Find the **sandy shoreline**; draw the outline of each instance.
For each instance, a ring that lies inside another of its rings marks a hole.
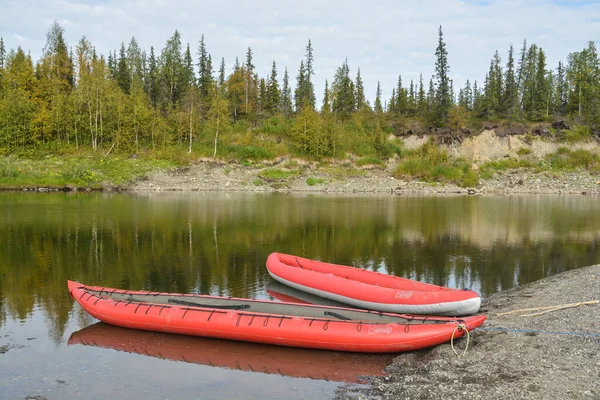
[[[458,359],[452,351],[449,343],[427,350],[399,355],[387,369],[390,375],[385,377],[372,378],[369,388],[342,387],[337,394],[337,399],[441,399],[446,398],[481,399],[600,399],[600,304],[588,305],[560,310],[537,316],[526,317],[514,314],[500,316],[496,314],[518,309],[541,307],[600,299],[600,264],[562,273],[513,289],[491,295],[484,303],[483,310],[489,317],[483,327],[499,330],[478,330],[472,333],[469,348],[465,357]],[[541,332],[584,332],[592,335],[550,334]],[[500,328],[529,331],[525,332],[504,332]],[[458,350],[464,349],[465,340],[461,339],[458,344]]]

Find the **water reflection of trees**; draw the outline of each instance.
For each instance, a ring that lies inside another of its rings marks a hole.
[[[0,325],[7,318],[26,319],[37,305],[43,309],[54,337],[60,339],[73,307],[65,285],[67,279],[113,287],[254,297],[262,291],[269,279],[264,263],[270,251],[278,251],[381,271],[443,285],[475,287],[485,295],[572,268],[597,263],[600,238],[600,205],[592,197],[473,198],[338,197],[222,194],[139,196],[111,195],[31,195],[11,193],[0,195]]]

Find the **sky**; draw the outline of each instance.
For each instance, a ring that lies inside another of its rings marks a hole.
[[[450,76],[457,92],[467,79],[483,81],[493,54],[498,49],[505,64],[509,45],[513,44],[517,55],[524,39],[542,47],[547,54],[549,67],[556,68],[559,60],[565,60],[570,52],[579,51],[591,40],[597,42],[600,37],[600,1],[578,0],[423,0],[418,2],[397,0],[361,1],[354,0],[334,1],[313,0],[293,1],[255,0],[251,1],[104,0],[80,1],[72,0],[0,0],[0,35],[9,49],[20,46],[37,61],[45,44],[46,32],[55,19],[65,30],[65,39],[73,48],[84,34],[101,54],[106,54],[134,36],[141,47],[148,51],[152,45],[158,54],[176,28],[181,34],[184,43],[189,43],[196,62],[199,41],[203,33],[216,70],[222,56],[230,73],[237,55],[243,61],[248,46],[252,47],[257,74],[262,77],[269,76],[272,60],[276,61],[280,82],[287,65],[293,87],[309,38],[314,48],[314,82],[317,98],[321,100],[326,78],[331,83],[336,69],[347,59],[353,76],[359,67],[364,81],[367,98],[373,101],[380,80],[384,100],[389,98],[400,73],[406,87],[412,78],[417,82],[422,72],[426,87],[434,69],[438,26],[442,26],[449,56]]]

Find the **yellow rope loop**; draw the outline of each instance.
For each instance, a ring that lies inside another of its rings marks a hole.
[[[460,358],[464,357],[468,349],[470,340],[470,333],[467,329],[465,324],[463,323],[459,323],[455,328],[453,332],[452,331],[451,342],[451,347],[455,355],[459,358]],[[462,330],[466,331],[467,339],[466,347],[465,348],[462,354],[463,355],[459,355],[454,346],[454,339],[455,333],[460,330]]]

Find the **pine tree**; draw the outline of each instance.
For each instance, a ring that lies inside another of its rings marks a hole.
[[[435,54],[437,58],[435,66],[437,86],[435,111],[433,123],[441,126],[446,123],[452,103],[450,95],[450,84],[448,75],[449,69],[446,46],[443,40],[443,35],[442,28],[440,25],[438,32],[438,45]]]
[[[381,101],[381,95],[382,95],[380,86],[380,82],[378,80],[376,95],[374,106],[374,110],[377,114],[381,114],[383,113],[383,109]]]
[[[292,113],[292,108],[291,89],[289,83],[289,75],[288,70],[286,65],[284,73],[283,84],[281,94],[281,103],[280,108],[283,114],[287,119]]]
[[[280,99],[280,94],[279,85],[277,79],[276,63],[273,61],[271,74],[268,81],[268,86],[266,90],[267,91],[266,96],[267,96],[266,107],[267,112],[271,115],[275,114],[279,111]]]
[[[359,112],[363,111],[366,105],[366,98],[364,89],[364,85],[360,74],[360,68],[358,68],[357,73],[355,87],[355,91],[356,107]]]

